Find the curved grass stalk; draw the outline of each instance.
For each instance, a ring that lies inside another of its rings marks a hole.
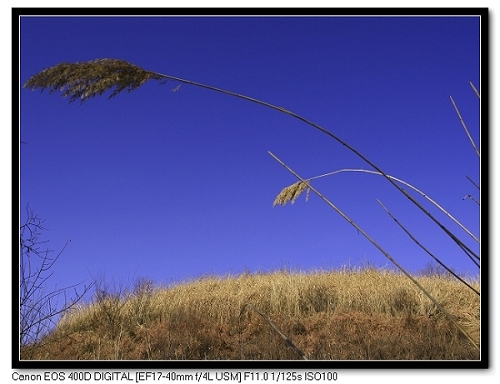
[[[409,183],[405,181],[390,175],[386,175],[391,179],[403,184],[414,190],[430,202],[453,221],[476,241],[480,243],[479,239],[473,234],[463,225],[454,217],[442,207],[435,201],[426,194],[420,190]],[[356,169],[346,168],[336,171],[330,172],[307,179],[308,181],[313,180],[343,172],[360,172],[378,175],[382,176],[381,173],[374,171],[363,169]],[[298,197],[296,195],[295,199]]]
[[[239,98],[282,112],[303,122],[326,134],[351,151],[376,170],[413,203],[453,240],[469,257],[474,256],[480,258],[465,244],[452,233],[416,200],[376,165],[353,147],[328,130],[297,114],[278,106],[240,94],[200,83],[156,72],[145,70],[124,60],[108,59],[98,59],[90,62],[64,63],[48,68],[33,76],[23,86],[33,90],[37,88],[48,89],[50,93],[60,90],[64,97],[70,97],[70,102],[79,99],[83,102],[97,95],[101,96],[106,90],[112,90],[111,98],[124,90],[131,91],[136,89],[150,79],[162,81],[170,80],[203,88]]]
[[[463,328],[457,323],[453,317],[413,276],[409,273],[386,251],[374,240],[358,225],[316,189],[305,179],[300,176],[276,156],[272,152],[268,151],[269,154],[280,164],[299,180],[299,182],[303,183],[326,203],[346,220],[360,233],[371,243],[390,261],[404,274],[435,304],[473,345],[478,350],[480,350],[479,346]]]
[[[284,188],[276,198],[273,205],[283,205],[290,201],[293,205],[294,202],[304,190],[310,191],[306,184],[307,183],[298,182]],[[398,178],[388,175],[392,179],[408,186],[426,198],[462,228],[479,243],[479,240],[465,227],[442,207],[424,193],[412,185]],[[430,252],[413,237],[382,204],[379,200],[377,200],[387,212],[396,222],[412,239],[416,243],[450,273],[478,294],[480,293],[462,279]],[[341,169],[306,179],[306,181],[309,181],[325,177],[344,172],[362,172],[372,174],[380,175],[380,173],[373,171],[362,169]],[[470,260],[479,268],[479,264],[473,259]]]
[[[480,293],[473,287],[453,271],[449,268],[440,260],[435,256],[425,247],[405,228],[394,216],[382,203],[378,198],[377,201],[387,213],[410,238],[429,255],[452,275],[465,285],[472,290],[478,295],[480,296]]]

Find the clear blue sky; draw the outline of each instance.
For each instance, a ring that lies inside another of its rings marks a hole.
[[[307,271],[368,263],[392,268],[392,264],[356,230],[315,195],[302,196],[292,205],[273,208],[273,201],[282,188],[298,180],[266,153],[270,150],[305,178],[344,168],[370,168],[337,142],[294,118],[250,102],[192,86],[169,82],[163,85],[152,81],[134,92],[69,104],[59,94],[21,89],[21,149],[21,220],[27,204],[45,220],[47,247],[58,252],[69,238],[72,240],[58,262],[51,283],[62,287],[103,275],[108,282],[126,284],[144,276],[159,283],[178,282],[206,275],[225,275],[290,268]],[[469,79],[480,90],[480,20],[476,17],[320,17],[294,18],[146,17],[106,18],[70,17],[27,17],[21,19],[20,83],[43,69],[59,63],[108,58],[123,59],[150,70],[230,90],[286,108],[326,128],[359,150],[387,173],[411,183],[429,195],[479,237],[479,207],[465,195],[480,196],[467,177],[479,183],[479,161],[449,100],[452,94],[479,147],[479,101],[468,83]],[[433,261],[404,234],[376,202],[378,198],[415,236],[446,264],[463,273],[478,274],[478,268],[437,227],[382,177],[357,173],[344,173],[312,182],[314,186],[355,221],[410,272],[417,272]],[[477,253],[478,244],[416,194],[416,197]]]

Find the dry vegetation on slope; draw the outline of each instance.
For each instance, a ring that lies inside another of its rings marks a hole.
[[[249,304],[263,314],[302,351],[307,359],[350,360],[458,360],[479,359],[479,352],[417,287],[403,274],[369,268],[361,270],[351,270],[311,273],[295,273],[284,271],[272,273],[222,278],[210,277],[167,288],[154,288],[147,282],[140,283],[129,293],[113,293],[98,289],[92,303],[76,309],[64,316],[55,330],[36,347],[23,347],[21,359],[80,360],[160,360],[180,360],[301,359],[300,355],[283,340],[280,336]],[[419,282],[450,312],[475,341],[479,343],[480,297],[462,284],[442,275],[418,276]],[[471,283],[479,291],[479,281]]]
[[[284,204],[295,199],[303,190],[312,191],[351,224],[407,276],[372,269],[311,274],[278,273],[224,278],[206,278],[184,285],[155,290],[148,284],[139,284],[133,293],[115,293],[97,289],[93,304],[69,311],[51,334],[31,345],[22,346],[22,359],[100,359],[289,359],[300,358],[338,360],[395,359],[418,360],[450,360],[479,359],[480,288],[477,281],[472,283],[474,287],[438,275],[414,278],[361,228],[310,184],[311,180],[347,170],[338,170],[305,180],[274,155],[269,154],[299,180],[277,197],[276,204]],[[111,90],[111,97],[126,89],[134,90],[150,79],[161,81],[171,80],[219,92],[264,106],[296,118],[340,143],[375,170],[353,170],[380,174],[444,231],[480,269],[480,257],[400,185],[402,181],[388,175],[361,153],[333,133],[305,118],[281,107],[246,96],[211,86],[143,69],[123,60],[99,59],[90,62],[62,63],[42,71],[28,80],[24,86],[31,89],[47,89],[51,92],[59,91],[71,101],[88,99]],[[451,95],[451,102],[479,158],[480,154]],[[452,272],[438,258],[428,253],[443,267]],[[452,220],[450,214],[430,200],[443,213]],[[473,83],[469,83],[479,99],[480,95]],[[479,244],[479,239],[463,227]],[[403,182],[425,197],[422,192]]]

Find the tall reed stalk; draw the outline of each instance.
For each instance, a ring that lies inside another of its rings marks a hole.
[[[98,95],[102,95],[107,91],[111,91],[110,98],[125,90],[129,92],[138,88],[149,80],[155,80],[163,83],[171,81],[203,88],[252,102],[288,115],[301,121],[325,134],[345,147],[372,167],[376,171],[362,170],[363,172],[372,173],[382,176],[393,186],[416,206],[456,243],[459,248],[479,267],[480,257],[453,233],[399,184],[404,184],[428,198],[425,194],[406,183],[387,174],[378,166],[349,144],[330,131],[299,115],[282,107],[240,94],[197,82],[169,75],[147,70],[123,60],[109,59],[98,59],[90,62],[62,63],[48,68],[33,76],[23,86],[30,89],[48,89],[50,94],[58,90],[72,102],[79,100],[83,102]],[[294,201],[304,190],[312,191],[316,194],[362,234],[418,287],[437,307],[441,309],[474,346],[479,350],[479,347],[466,332],[453,318],[428,292],[417,280],[413,277],[390,255],[361,228],[309,183],[312,179],[303,179],[276,156],[269,152],[272,157],[298,178],[299,182],[283,190],[278,204]],[[480,154],[472,139],[460,113],[452,97],[449,96],[466,132],[478,156]],[[459,226],[477,241],[480,240],[463,226]],[[470,83],[477,96],[480,97],[476,88]],[[430,200],[436,206],[445,212],[438,204]],[[252,308],[258,313],[263,316],[256,308]]]
[[[354,221],[342,211],[321,193],[316,189],[310,185],[309,181],[305,180],[300,176],[281,160],[271,152],[268,153],[280,164],[297,178],[300,183],[304,183],[306,187],[315,193],[326,203],[346,220],[360,233],[371,243],[390,261],[405,275],[439,308],[460,331],[472,344],[476,348],[479,350],[479,346],[463,328],[458,324],[450,313],[446,310],[443,307],[417,280],[409,273],[386,251],[372,238]]]
[[[345,172],[359,172],[377,175],[382,175],[378,172],[362,169],[341,169],[339,170],[330,172],[306,179],[303,181],[299,181],[282,189],[274,201],[274,206],[279,205],[284,205],[289,202],[294,202],[305,190],[310,191],[305,182],[305,181],[309,182],[321,178],[334,175]],[[479,243],[479,239],[453,216],[440,205],[419,189],[403,180],[389,175],[386,175],[390,178],[407,186],[418,193],[430,202],[464,230],[470,236]],[[442,262],[440,259],[435,256],[416,240],[416,238],[408,231],[404,227],[383,205],[379,200],[379,203],[384,209],[410,237],[419,246],[452,275],[479,295],[479,292]],[[479,267],[479,264],[471,257],[472,262]]]
[[[322,132],[347,148],[376,170],[425,214],[459,246],[469,257],[473,257],[479,260],[479,256],[449,230],[433,215],[427,210],[412,196],[387,175],[384,171],[352,146],[328,130],[299,115],[284,108],[254,98],[208,85],[157,72],[147,70],[123,60],[111,59],[97,59],[90,62],[62,63],[46,69],[33,76],[24,84],[24,88],[35,89],[48,89],[50,93],[60,91],[64,97],[69,97],[70,103],[79,99],[83,102],[98,95],[100,96],[109,89],[111,93],[110,98],[125,90],[129,92],[138,88],[150,79],[160,81],[174,81],[207,89],[246,100],[282,112],[303,122]]]

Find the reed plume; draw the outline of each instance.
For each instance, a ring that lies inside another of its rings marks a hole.
[[[285,205],[290,201],[292,205],[298,197],[307,189],[306,202],[309,196],[310,188],[307,182],[303,181],[299,181],[289,186],[284,188],[283,188],[274,201],[273,206],[280,205]]]
[[[50,94],[56,91],[61,91],[63,97],[67,97],[71,103],[79,99],[82,103],[89,99],[102,94],[108,90],[113,91],[108,98],[112,98],[124,90],[132,91],[138,88],[150,79],[159,80],[163,79],[157,74],[145,70],[140,67],[123,60],[113,59],[98,59],[88,62],[62,63],[48,68],[31,77],[23,86],[33,90],[37,88],[48,89]]]

